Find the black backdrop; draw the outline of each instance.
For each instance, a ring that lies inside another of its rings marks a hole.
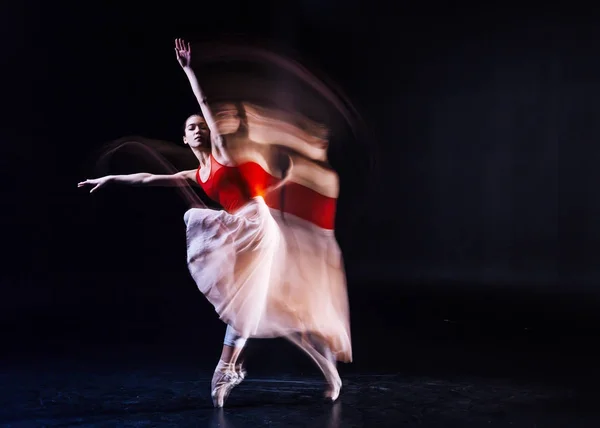
[[[501,320],[515,324],[559,325],[585,316],[588,328],[600,294],[596,259],[600,242],[598,183],[600,70],[597,41],[600,32],[591,13],[491,8],[437,9],[330,1],[271,6],[259,2],[206,6],[170,4],[60,6],[31,2],[7,6],[4,45],[5,124],[2,129],[3,255],[0,308],[7,330],[20,340],[33,332],[46,337],[74,326],[89,332],[76,334],[78,340],[123,334],[125,338],[199,335],[222,327],[186,273],[183,216],[185,206],[176,193],[167,189],[110,189],[93,197],[77,190],[76,182],[93,174],[93,152],[105,142],[131,134],[178,142],[182,119],[197,109],[187,83],[174,58],[172,43],[176,36],[200,42],[234,37],[267,40],[328,76],[345,90],[359,109],[374,138],[369,142],[338,142],[331,156],[343,180],[337,233],[346,259],[357,344],[376,318],[391,333],[415,325],[416,320],[470,319],[476,324]],[[364,150],[376,155],[375,171],[365,169]]]

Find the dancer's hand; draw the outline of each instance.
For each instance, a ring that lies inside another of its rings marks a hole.
[[[106,185],[111,182],[111,177],[109,176],[99,178],[95,179],[88,179],[79,183],[78,184],[78,188],[89,187],[91,187],[90,193],[92,193],[98,189],[105,186]]]
[[[182,68],[189,68],[191,65],[191,50],[189,42],[186,42],[182,39],[175,39],[175,47],[176,57],[178,61]]]

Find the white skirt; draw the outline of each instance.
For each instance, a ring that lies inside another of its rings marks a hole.
[[[297,217],[269,208],[261,197],[257,197],[233,214],[223,211],[194,208],[187,211],[184,217],[187,228],[187,261],[190,272],[198,287],[214,307],[221,319],[247,338],[285,337],[295,333],[316,335],[327,344],[338,361],[350,362],[352,357],[347,289],[341,253],[333,231],[324,229]]]

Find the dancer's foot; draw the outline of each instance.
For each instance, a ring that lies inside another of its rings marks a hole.
[[[327,370],[326,377],[328,383],[328,387],[325,392],[325,398],[331,402],[335,402],[339,397],[342,385],[342,381],[340,377],[336,367],[332,364],[328,362],[327,366]]]
[[[311,336],[311,341],[302,335],[290,335],[288,339],[309,355],[315,362],[321,370],[325,377],[328,386],[325,392],[325,398],[333,402],[338,399],[342,385],[342,382],[336,367],[337,359],[328,346],[321,341],[315,336]]]
[[[243,379],[237,372],[234,364],[224,362],[223,360],[220,360],[214,373],[211,386],[211,395],[214,407],[222,408],[232,389],[240,383]]]
[[[337,360],[329,347],[326,345],[321,348],[320,352],[326,360],[324,369],[324,373],[328,384],[325,394],[326,399],[335,402],[339,396],[342,385],[342,382],[337,369]]]

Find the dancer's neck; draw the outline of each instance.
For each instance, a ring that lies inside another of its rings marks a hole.
[[[204,166],[208,164],[210,160],[210,152],[206,150],[204,150],[192,149],[194,154],[198,160],[201,166]]]

